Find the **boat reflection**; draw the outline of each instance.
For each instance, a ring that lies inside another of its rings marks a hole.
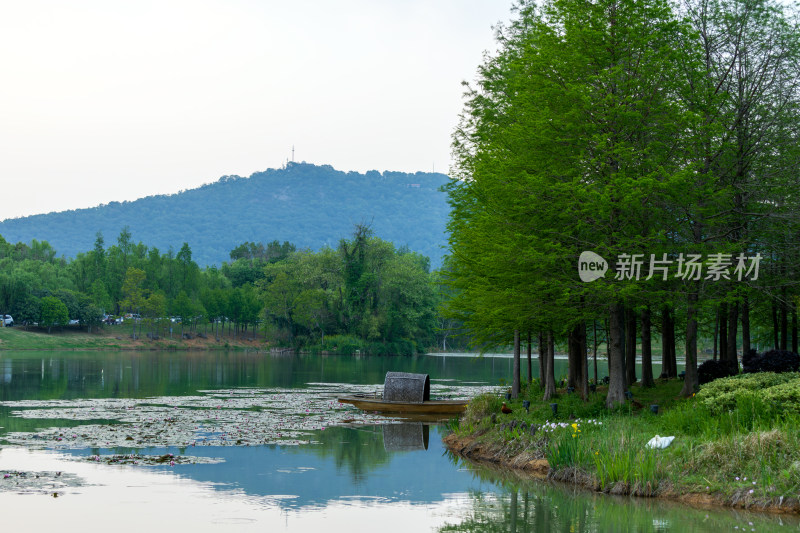
[[[427,450],[429,441],[429,426],[420,422],[415,423],[407,422],[408,423],[388,424],[382,426],[384,449],[388,452],[420,450]]]

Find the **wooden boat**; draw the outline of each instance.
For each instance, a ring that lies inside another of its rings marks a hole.
[[[460,414],[466,409],[467,400],[430,400],[430,377],[426,374],[417,374],[389,371],[386,375],[382,396],[358,394],[339,398],[338,402],[351,404],[360,409],[368,411],[417,415],[427,415]]]
[[[413,402],[385,400],[381,397],[355,396],[346,396],[338,398],[339,402],[353,405],[358,408],[367,411],[407,414],[460,414],[465,410],[468,402],[467,400],[428,400],[421,402]]]

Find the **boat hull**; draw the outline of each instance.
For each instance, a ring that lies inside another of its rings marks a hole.
[[[379,398],[372,398],[349,396],[338,398],[339,403],[345,403],[353,405],[358,408],[367,411],[408,414],[461,414],[466,408],[468,400],[431,400],[420,403],[399,402],[393,401],[386,401]]]

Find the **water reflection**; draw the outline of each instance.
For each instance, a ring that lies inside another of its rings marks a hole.
[[[397,424],[387,424],[382,426],[383,434],[384,449],[388,452],[399,451],[424,450],[428,450],[429,434],[429,425],[418,422],[408,422]]]
[[[382,385],[387,371],[395,371],[430,374],[433,383],[456,382],[466,384],[497,385],[508,380],[511,375],[512,359],[505,357],[469,357],[461,355],[446,356],[386,357],[296,355],[277,356],[263,353],[217,352],[178,353],[174,352],[0,352],[0,400],[100,398],[134,398],[193,394],[196,390],[241,387],[304,387],[309,383],[341,383]],[[556,360],[556,375],[566,374],[566,360]],[[538,375],[538,364],[533,360],[533,375]],[[606,374],[605,364],[601,362],[600,377]]]
[[[493,484],[494,490],[471,493],[470,509],[465,511],[460,522],[448,524],[440,528],[439,532],[499,532],[522,533],[546,531],[563,531],[573,533],[616,532],[696,532],[719,531],[800,531],[800,518],[792,516],[759,514],[738,510],[718,509],[701,509],[658,499],[617,497],[594,493],[559,483],[525,479],[513,473],[474,464],[455,457],[456,464],[473,472],[478,477]]]
[[[144,455],[179,454],[223,459],[220,463],[147,467],[154,471],[169,472],[182,478],[208,484],[223,492],[241,492],[250,497],[268,498],[273,505],[288,509],[322,508],[340,500],[367,499],[384,502],[404,502],[414,505],[425,505],[443,501],[445,495],[489,488],[489,484],[467,471],[455,468],[447,457],[441,441],[441,428],[433,426],[434,439],[426,440],[432,427],[419,423],[352,427],[332,427],[313,435],[315,444],[300,446],[284,446],[177,448],[148,448],[135,450]],[[71,450],[73,457],[86,458],[90,456],[133,453],[134,449],[109,449]]]
[[[112,521],[115,531],[167,530],[218,531],[234,527],[256,531],[337,531],[342,530],[495,532],[560,531],[568,532],[645,531],[799,531],[796,517],[765,516],[726,510],[700,510],[661,501],[611,497],[579,491],[567,486],[521,479],[514,474],[474,466],[446,452],[441,442],[442,426],[417,423],[374,425],[350,424],[309,431],[308,445],[220,446],[173,448],[81,448],[57,453],[16,448],[0,448],[0,469],[61,470],[85,478],[86,483],[57,499],[33,498],[0,491],[0,508],[16,510],[3,516],[9,530],[56,530],[67,524],[80,524],[83,531],[104,531]],[[510,375],[510,359],[454,357],[380,358],[294,356],[272,357],[262,354],[93,353],[0,354],[0,399],[11,404],[31,400],[65,400],[67,410],[92,399],[119,399],[139,405],[157,396],[167,406],[213,401],[205,396],[245,394],[244,389],[284,388],[287,398],[319,394],[320,383],[381,384],[387,370],[432,374],[433,383],[495,385]],[[127,452],[146,454],[176,453],[223,459],[222,463],[148,467],[93,464],[85,460],[90,455]],[[11,411],[45,407],[0,406],[0,439],[11,431],[30,432],[57,424],[66,426],[107,421],[25,418]]]
[[[638,532],[761,531],[799,531],[799,518],[721,509],[698,509],[667,501],[602,495],[580,490],[568,485],[524,478],[514,473],[473,464],[447,452],[441,442],[443,427],[418,424],[401,426],[368,426],[356,428],[330,428],[316,437],[317,444],[298,447],[271,446],[242,448],[221,447],[183,450],[184,453],[222,458],[224,463],[150,468],[210,488],[222,497],[245,497],[261,506],[281,509],[287,516],[297,518],[311,512],[326,513],[347,505],[356,516],[380,509],[388,516],[396,516],[400,509],[411,510],[415,508],[448,509],[446,519],[429,521],[427,525],[441,532],[508,532],[517,533],[559,531],[578,533],[625,531]],[[393,443],[397,435],[415,435],[423,440],[414,450],[411,445],[398,452],[386,439],[387,434]],[[423,447],[425,426],[431,434],[428,448]],[[143,453],[164,453],[165,449],[150,449]],[[399,530],[387,525],[388,530]]]

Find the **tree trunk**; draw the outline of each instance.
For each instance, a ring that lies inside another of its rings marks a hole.
[[[554,338],[552,330],[548,330],[546,335],[545,364],[545,388],[543,400],[549,400],[555,393],[554,359]]]
[[[677,378],[677,373],[676,348],[674,322],[674,317],[669,307],[665,306],[662,311],[662,375],[667,378]]]
[[[725,355],[726,360],[732,365],[735,364],[738,371],[737,332],[738,334],[738,303],[734,303],[729,309],[727,334],[727,352]]]
[[[637,381],[636,367],[637,325],[636,314],[633,308],[626,309],[626,324],[625,331],[626,335],[625,350],[626,376],[626,385],[628,389]]]
[[[528,330],[527,335],[527,347],[528,379],[528,383],[532,383],[533,378],[532,377],[532,336],[530,330]]]
[[[627,339],[626,330],[627,323],[625,310],[623,305],[622,314],[620,318],[620,342],[621,362],[623,371],[622,376],[622,383],[623,391],[628,390],[627,377],[626,354],[627,356],[626,343]],[[610,367],[609,369],[609,377],[610,375]]]
[[[719,312],[718,308],[715,317],[714,333],[713,344],[712,357],[715,362],[717,360],[718,352],[718,345],[719,325],[720,319]]]
[[[742,305],[742,353],[745,354],[751,349],[750,328],[749,311],[749,299],[745,296]]]
[[[641,313],[642,370],[642,387],[654,387],[654,382],[652,368],[651,326],[651,320],[649,307],[645,307]]]
[[[786,289],[782,288],[781,292],[780,309],[780,350],[788,350],[788,321]]]
[[[779,349],[779,331],[778,310],[776,301],[773,298],[772,305],[772,311],[773,333],[773,339],[774,349]]]
[[[699,386],[697,371],[697,335],[698,325],[696,316],[697,308],[698,294],[695,290],[687,295],[687,314],[686,337],[685,370],[685,375],[683,387],[681,391],[681,395],[688,397],[695,393]]]
[[[669,309],[665,305],[662,309],[661,317],[662,321],[661,333],[662,331],[662,355],[661,359],[662,363],[661,378],[669,378],[669,358],[670,350],[669,343],[670,339],[669,332]]]
[[[678,376],[677,358],[676,349],[676,342],[675,327],[676,323],[674,311],[671,311],[669,321],[670,349],[670,374],[672,378],[677,378]]]
[[[579,383],[580,365],[580,343],[578,337],[579,333],[577,325],[568,331],[568,368],[567,387],[577,390]]]
[[[573,387],[575,391],[579,392],[584,400],[588,399],[588,374],[586,356],[586,327],[584,322],[580,322],[573,327],[569,334],[569,372],[568,387]]]
[[[719,306],[719,356],[720,360],[727,360],[728,354],[728,310],[728,304],[723,302]]]
[[[608,332],[609,342],[609,357],[608,361],[609,371],[609,383],[608,394],[606,400],[606,406],[611,409],[616,405],[624,403],[625,379],[624,356],[622,346],[623,324],[625,311],[623,306],[618,303],[610,305],[609,316],[609,328]]]
[[[539,367],[539,384],[541,389],[545,388],[546,361],[547,357],[546,356],[545,335],[540,330],[538,337],[538,345]]]
[[[518,329],[514,329],[514,343],[513,366],[512,393],[512,398],[516,399],[519,396],[521,384],[521,372],[520,365],[521,367],[520,356],[520,334]]]
[[[593,320],[593,350],[594,372],[594,384],[597,385],[598,383],[597,358],[597,354],[598,344],[597,339],[596,320]]]
[[[586,323],[582,320],[578,326],[578,344],[580,352],[580,356],[579,360],[581,365],[579,375],[579,385],[578,389],[584,402],[588,400],[588,370],[587,347]]]

